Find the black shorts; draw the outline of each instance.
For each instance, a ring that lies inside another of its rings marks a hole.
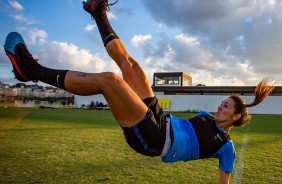
[[[122,127],[127,142],[131,147],[133,149],[139,153],[149,156],[160,156],[162,152],[165,143],[166,137],[166,121],[165,114],[162,109],[159,105],[156,97],[151,97],[143,100],[143,102],[148,106],[149,110],[144,119],[139,123],[133,127],[128,128],[126,127]]]

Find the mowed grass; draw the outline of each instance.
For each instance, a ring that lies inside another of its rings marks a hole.
[[[218,162],[215,158],[188,162],[180,162],[168,164],[163,163],[159,157],[148,157],[135,153],[126,143],[122,131],[109,111],[102,111],[67,109],[41,109],[4,107],[0,107],[0,183],[218,183]],[[231,134],[237,153],[235,171],[231,177],[237,176],[235,183],[282,183],[282,116],[274,115],[255,115],[250,123],[244,128],[232,129]],[[173,115],[188,118],[194,115],[189,113],[173,113]],[[242,143],[244,138],[247,138],[243,155]],[[240,156],[243,161],[239,164]]]

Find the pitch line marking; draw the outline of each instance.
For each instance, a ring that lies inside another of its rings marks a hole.
[[[242,182],[243,173],[244,167],[244,154],[245,156],[248,141],[248,137],[245,133],[243,139],[240,152],[237,158],[238,158],[237,165],[236,163],[234,175],[232,178],[232,182],[231,183],[241,184]]]

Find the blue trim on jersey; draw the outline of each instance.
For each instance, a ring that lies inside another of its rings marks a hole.
[[[216,153],[211,156],[211,158],[218,158],[219,160],[219,166],[220,170],[222,170],[230,173],[234,170],[235,154],[235,149],[232,140],[230,140],[222,146]],[[225,133],[226,133],[226,131],[220,127],[217,123],[215,123],[217,128],[221,131]],[[206,112],[201,114],[207,115],[211,115],[210,113],[206,114],[204,114],[208,112]]]
[[[219,169],[230,173],[234,170],[235,154],[235,149],[232,140],[230,140],[220,148],[216,153],[211,156],[211,158],[218,158],[219,160]]]
[[[206,115],[211,116],[213,115],[208,112],[204,111],[200,111],[196,116],[205,116]]]

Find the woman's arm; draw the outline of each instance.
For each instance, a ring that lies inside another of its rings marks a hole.
[[[229,184],[230,182],[231,177],[231,173],[225,172],[227,171],[220,170],[219,175],[219,184]]]

